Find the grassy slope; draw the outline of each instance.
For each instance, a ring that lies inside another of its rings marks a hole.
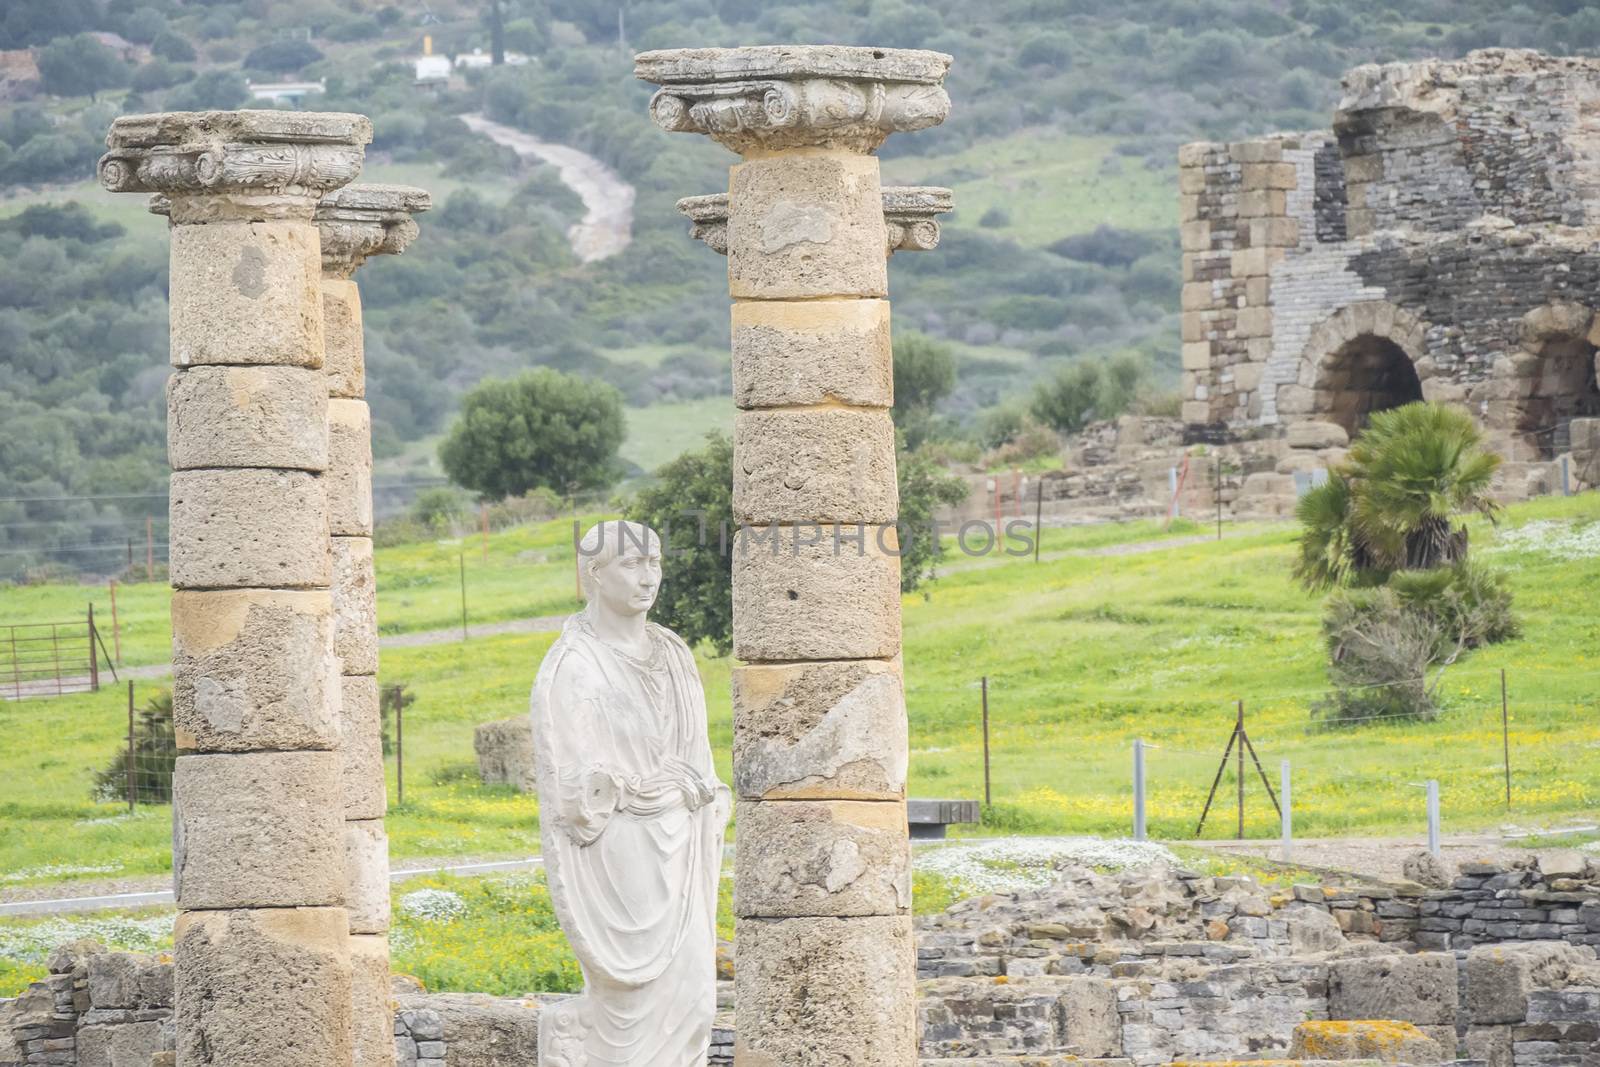
[[[1600,624],[1586,607],[1600,592],[1600,558],[1563,562],[1537,552],[1494,553],[1511,572],[1527,634],[1520,640],[1472,655],[1445,678],[1446,714],[1435,724],[1384,724],[1355,731],[1312,731],[1308,708],[1322,691],[1317,602],[1287,582],[1292,526],[1230,529],[1227,539],[1122,556],[1085,554],[1097,547],[1155,536],[1154,525],[1050,531],[1043,560],[957,560],[930,589],[905,600],[905,652],[916,796],[977,796],[982,787],[978,678],[989,676],[995,805],[985,831],[1119,833],[1128,826],[1128,745],[1138,735],[1152,742],[1150,816],[1153,835],[1178,839],[1191,834],[1231,724],[1234,699],[1245,699],[1255,744],[1275,783],[1280,758],[1294,762],[1297,833],[1305,836],[1418,829],[1424,778],[1441,779],[1447,828],[1460,830],[1507,819],[1542,821],[1591,810],[1600,799],[1600,685],[1593,660]],[[525,854],[536,849],[536,806],[532,799],[475,782],[472,726],[522,712],[533,673],[554,635],[531,633],[384,652],[383,681],[408,683],[418,698],[406,722],[406,804],[393,810],[388,824],[395,856]],[[125,722],[120,692],[0,705],[0,777],[21,787],[0,800],[0,877],[28,883],[48,876],[21,873],[44,866],[113,867],[127,874],[160,872],[168,866],[165,810],[126,815],[87,799],[89,772],[115,753]],[[469,602],[476,618],[555,614],[571,608],[569,527],[561,522],[494,535],[490,567],[476,562],[477,542],[468,541]],[[448,542],[380,551],[381,622],[386,632],[451,626],[459,621],[456,544]],[[729,661],[702,657],[713,739],[725,777],[730,740]],[[1510,671],[1516,807],[1504,813],[1497,669]],[[66,610],[88,594],[70,587],[5,591],[7,616]],[[1600,520],[1600,496],[1518,505],[1511,520]],[[150,587],[124,598],[140,628],[124,645],[151,654],[160,630],[160,592]],[[1276,834],[1276,817],[1252,778],[1246,824],[1252,837]],[[1230,771],[1208,837],[1232,834],[1233,779]],[[17,596],[30,598],[27,612],[11,608]]]

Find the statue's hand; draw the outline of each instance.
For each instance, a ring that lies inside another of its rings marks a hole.
[[[674,775],[676,786],[682,791],[686,805],[691,811],[700,809],[713,798],[713,788],[703,777],[698,769],[680,757],[668,756],[666,762],[665,769]]]

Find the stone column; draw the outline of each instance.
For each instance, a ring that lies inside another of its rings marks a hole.
[[[255,1067],[344,1067],[351,1062],[350,961],[345,902],[339,744],[340,685],[334,647],[327,490],[328,430],[318,232],[312,216],[319,197],[357,176],[372,128],[362,115],[268,111],[147,114],[121,118],[112,124],[98,174],[110,191],[160,193],[171,233],[169,432],[174,724],[179,753],[174,778],[175,992],[178,1064],[247,1063]]]
[[[734,516],[749,529],[733,549],[734,653],[735,768],[738,838],[735,882],[737,1029],[736,1063],[752,1067],[855,1064],[907,1067],[916,1063],[915,976],[905,798],[907,735],[901,677],[897,493],[886,255],[890,240],[876,150],[890,132],[935,126],[950,104],[941,83],[951,59],[939,53],[841,47],[767,47],[650,52],[637,57],[637,76],[662,85],[650,104],[652,116],[666,130],[705,133],[745,158],[731,170],[725,240],[732,299],[735,425]]]
[[[378,1067],[394,1063],[395,1046],[390,999],[388,940],[390,909],[388,845],[384,825],[386,794],[379,705],[376,595],[373,565],[370,419],[365,394],[364,352],[360,295],[352,276],[371,254],[400,254],[419,231],[411,216],[430,207],[429,193],[412,187],[360,184],[337,189],[323,198],[315,217],[320,229],[329,443],[328,484],[333,584],[334,646],[342,679],[342,709],[338,744],[342,773],[346,892],[352,966],[353,1061],[356,1067]]]

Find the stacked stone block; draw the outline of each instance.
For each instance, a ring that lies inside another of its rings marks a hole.
[[[653,119],[666,130],[704,132],[745,158],[731,172],[723,234],[733,306],[733,378],[736,403],[733,511],[741,530],[733,547],[734,654],[744,662],[734,676],[735,780],[741,845],[736,857],[737,1063],[794,1065],[864,1062],[898,1067],[915,1063],[917,1045],[905,789],[908,750],[900,662],[899,551],[886,258],[891,246],[876,150],[891,131],[923,129],[944,120],[950,102],[941,84],[951,58],[936,53],[837,47],[770,47],[645,53],[635,73],[662,86],[650,104]]]
[[[319,197],[355,178],[372,131],[358,115],[243,111],[130,116],[113,122],[99,171],[110,191],[161,193],[171,229],[170,311],[173,376],[169,386],[170,516],[175,730],[179,753],[174,774],[175,994],[179,1061],[297,1066],[351,1062],[351,959],[345,908],[340,759],[340,680],[335,654],[329,535],[329,449],[318,231],[312,215]]]
[[[338,189],[324,197],[315,213],[321,236],[321,303],[326,336],[326,357],[322,382],[328,394],[328,483],[334,650],[339,666],[342,703],[337,742],[341,766],[345,897],[349,921],[352,976],[353,1056],[356,1067],[380,1067],[393,1062],[395,1045],[389,1021],[389,961],[387,937],[390,919],[388,845],[383,821],[386,803],[379,696],[375,574],[373,566],[370,414],[366,403],[361,301],[353,273],[373,254],[400,254],[418,231],[412,215],[431,206],[427,192],[409,187],[361,184]]]

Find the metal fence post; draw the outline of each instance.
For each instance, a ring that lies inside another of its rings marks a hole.
[[[1145,745],[1142,739],[1135,739],[1133,743],[1133,783],[1134,799],[1133,832],[1134,841],[1147,841],[1146,804]]]
[[[403,768],[403,718],[404,702],[396,692],[396,697],[393,701],[395,717],[396,738],[395,743],[397,778],[397,805],[404,805]]]
[[[984,801],[986,809],[992,805],[990,754],[988,685],[988,676],[981,676],[981,706],[984,773]]]
[[[135,739],[134,717],[135,713],[134,682],[130,680],[127,687],[127,719],[128,723],[126,769],[128,807],[130,814],[135,810],[136,798]]]
[[[1289,760],[1283,758],[1280,762],[1281,786],[1280,784],[1281,809],[1282,862],[1287,863],[1291,862],[1292,848],[1292,806],[1291,783],[1291,765]]]
[[[99,687],[98,664],[98,657],[96,647],[97,635],[95,626],[93,605],[91,600],[87,607],[87,628],[90,686],[92,692],[98,692]]]
[[[1439,784],[1437,780],[1428,780],[1426,784],[1427,794],[1427,819],[1428,851],[1437,857],[1441,851]]]

